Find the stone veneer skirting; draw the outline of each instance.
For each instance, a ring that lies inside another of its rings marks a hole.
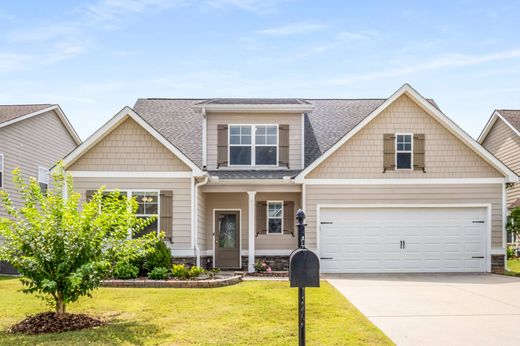
[[[153,280],[145,279],[123,280],[105,280],[101,282],[101,287],[113,287],[136,288],[210,288],[223,287],[238,284],[243,280],[241,274],[229,277],[210,280]]]
[[[491,272],[496,273],[504,273],[505,269],[505,255],[491,255]]]

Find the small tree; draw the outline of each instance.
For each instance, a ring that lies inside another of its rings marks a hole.
[[[15,185],[23,200],[23,207],[15,206],[6,191],[0,191],[0,201],[10,217],[0,219],[0,259],[10,262],[20,273],[24,293],[35,293],[54,307],[58,316],[62,316],[66,310],[66,305],[90,294],[108,274],[112,263],[123,260],[132,260],[151,252],[157,239],[156,234],[149,234],[136,239],[131,239],[130,235],[140,231],[154,220],[136,218],[137,202],[133,199],[122,198],[118,191],[105,195],[101,187],[92,198],[80,207],[80,195],[73,191],[72,177],[59,166],[53,177],[52,188],[43,194],[35,179],[31,178],[29,182],[23,180],[20,169],[13,171]]]
[[[511,233],[516,235],[520,235],[520,207],[515,207],[510,211],[510,215],[506,226],[506,230]]]

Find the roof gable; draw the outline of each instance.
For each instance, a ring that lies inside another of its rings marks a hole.
[[[128,119],[130,118],[159,142],[191,169],[194,175],[199,176],[203,175],[202,171],[183,153],[165,138],[155,129],[145,121],[133,110],[129,107],[125,107],[77,148],[64,158],[63,162],[66,169],[68,169],[85,154],[99,143],[114,130]]]
[[[490,118],[486,124],[482,132],[478,138],[478,142],[482,144],[498,119],[502,120],[517,136],[520,136],[520,110],[495,110]]]
[[[307,174],[308,174],[333,153],[337,150],[370,122],[378,116],[401,96],[406,95],[427,113],[440,123],[456,137],[475,152],[482,158],[496,169],[507,177],[508,181],[518,181],[518,176],[511,170],[486,150],[452,121],[447,117],[433,104],[427,100],[409,85],[405,84],[390,97],[381,104],[331,147],[325,151],[322,155],[308,166],[300,173],[295,177],[297,181],[301,182]]]

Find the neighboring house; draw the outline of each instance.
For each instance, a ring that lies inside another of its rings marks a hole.
[[[33,105],[0,105],[0,188],[9,193],[15,206],[21,206],[22,199],[16,192],[13,180],[12,171],[16,168],[20,168],[25,178],[33,177],[37,179],[42,189],[47,189],[50,182],[49,169],[80,144],[81,140],[59,106],[50,104],[35,104]],[[0,272],[12,271],[12,269],[4,263],[0,263]],[[4,209],[0,207],[0,217],[6,217],[7,215]]]
[[[481,144],[495,156],[513,170],[515,173],[520,174],[520,110],[502,110],[495,110],[487,123],[478,139]],[[519,183],[507,187],[507,205],[508,209],[520,206],[520,185]],[[517,242],[516,236],[512,234],[507,234],[507,242],[512,244]]]
[[[252,272],[254,261],[265,258],[275,269],[287,268],[288,256],[297,245],[295,234],[295,213],[300,207],[307,213],[306,245],[319,254],[322,272],[484,272],[504,269],[505,184],[518,181],[518,176],[481,146],[442,113],[433,101],[424,98],[407,84],[385,99],[138,99],[133,110],[127,106],[64,159],[66,169],[74,175],[76,188],[86,199],[101,185],[122,191],[130,198],[137,197],[140,216],[158,215],[158,219],[146,231],[163,230],[176,261],[226,268],[243,268]]]

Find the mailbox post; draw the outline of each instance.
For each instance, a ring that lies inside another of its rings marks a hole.
[[[289,264],[289,271],[290,287],[298,287],[298,326],[299,346],[305,346],[305,287],[319,287],[319,259],[313,252],[305,248],[305,223],[304,225],[305,215],[301,208],[296,215],[298,222],[298,248],[291,253]]]

